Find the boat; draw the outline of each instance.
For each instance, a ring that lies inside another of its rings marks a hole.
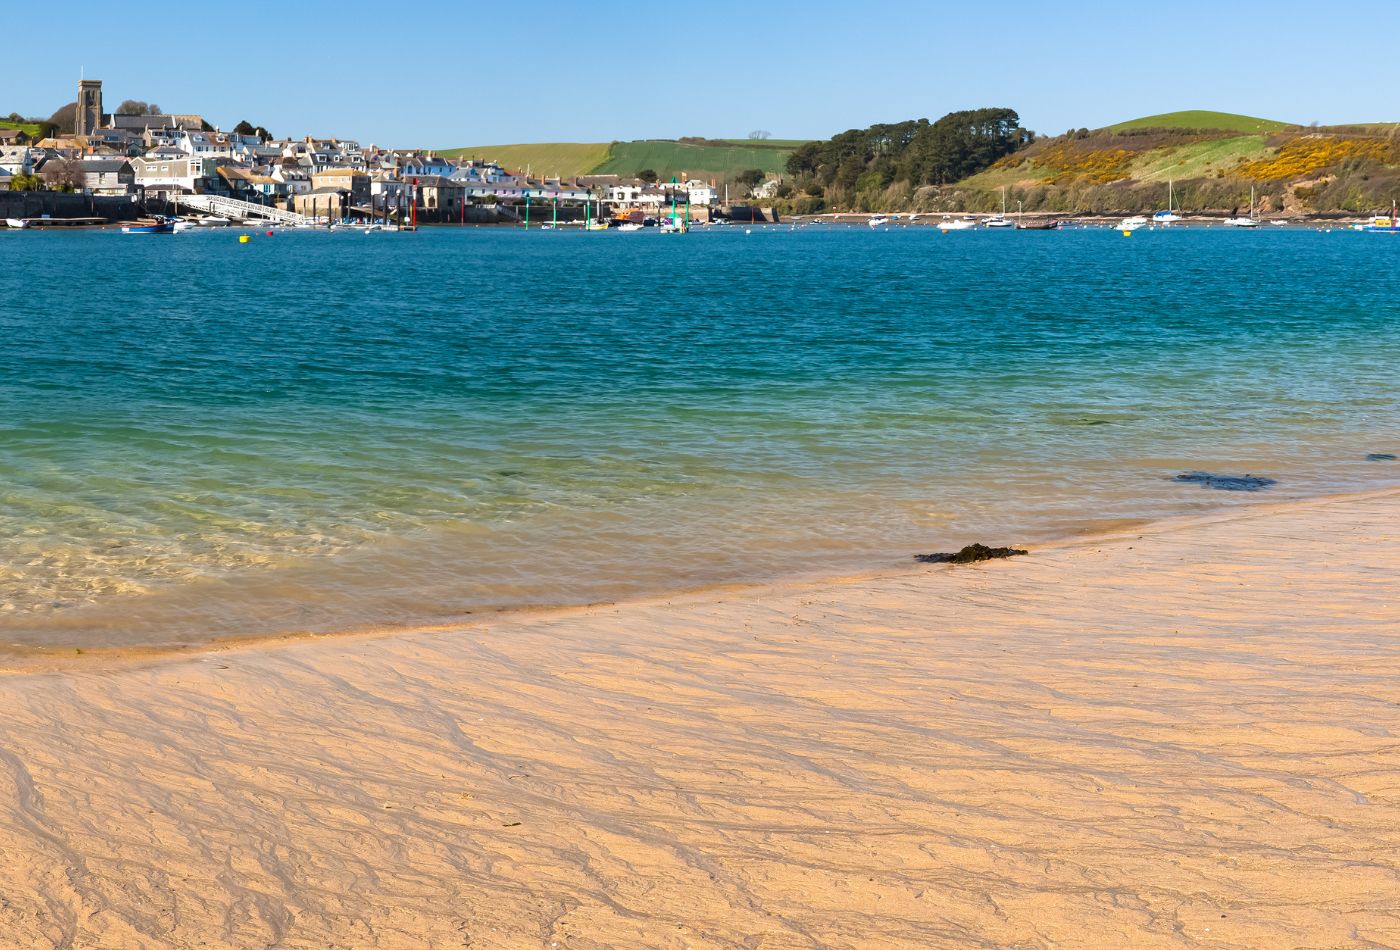
[[[1169,179],[1169,197],[1167,210],[1157,212],[1153,215],[1152,224],[1160,226],[1168,226],[1183,220],[1181,215],[1177,214],[1173,208],[1174,202],[1174,183]]]
[[[122,234],[158,234],[173,233],[175,229],[176,219],[163,216],[155,216],[149,224],[145,223],[122,227]]]
[[[1387,215],[1377,215],[1371,217],[1362,229],[1369,232],[1378,232],[1395,233],[1400,232],[1400,211],[1393,200],[1391,213]]]
[[[986,219],[982,224],[988,228],[1013,228],[1015,223],[1006,217],[1006,189],[1004,185],[1001,190],[1002,204],[1001,213]]]
[[[1241,228],[1257,228],[1260,223],[1254,216],[1255,196],[1255,188],[1251,186],[1250,213],[1247,217],[1235,216],[1224,219],[1223,224],[1227,226]]]
[[[29,221],[24,219],[16,218],[7,218],[6,221],[7,228],[19,230],[29,228]]]
[[[876,228],[888,225],[890,223],[890,219],[882,215],[877,215],[869,219],[868,224],[870,228]]]
[[[1022,222],[1017,224],[1017,229],[1022,230],[1059,230],[1059,222],[1055,220],[1048,221],[1032,221],[1028,223]]]
[[[966,218],[956,219],[945,216],[937,225],[938,229],[942,231],[963,230],[977,228],[977,221],[972,218]]]
[[[609,227],[609,223],[605,220],[603,221],[591,221],[585,225],[585,230],[594,231],[607,230]],[[725,222],[715,222],[718,223],[727,223]]]
[[[634,222],[628,222],[622,224],[617,227],[617,230],[627,232],[641,231],[645,225]]]
[[[1132,216],[1122,220],[1118,226],[1118,229],[1125,232],[1129,232],[1147,227],[1149,223],[1148,218],[1141,216]]]

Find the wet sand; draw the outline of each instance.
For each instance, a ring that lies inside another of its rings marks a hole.
[[[662,601],[506,618],[456,630],[307,640],[0,677],[0,944],[29,947],[612,947],[1397,946],[1400,935],[1400,492],[1246,510],[1032,551],[1029,558],[807,584],[693,594]]]

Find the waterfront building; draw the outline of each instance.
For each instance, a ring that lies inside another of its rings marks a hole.
[[[135,183],[135,172],[130,162],[125,157],[88,157],[83,160],[84,182],[83,188],[86,192],[96,195],[127,195],[133,190]]]
[[[369,174],[363,170],[345,167],[338,167],[313,171],[310,177],[313,193],[329,190],[335,192],[349,192],[352,204],[363,204],[368,203],[371,191],[371,183]]]

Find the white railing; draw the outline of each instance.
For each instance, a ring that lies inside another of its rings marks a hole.
[[[297,225],[308,223],[309,219],[301,214],[242,200],[207,194],[178,195],[176,199],[179,206],[235,219],[247,220],[251,218],[261,218],[286,224]]]

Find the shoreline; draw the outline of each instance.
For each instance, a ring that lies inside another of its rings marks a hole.
[[[920,575],[953,568],[943,565],[917,565],[911,551],[908,566],[866,567],[843,571],[811,571],[758,580],[685,585],[636,597],[576,603],[494,606],[475,609],[471,619],[430,623],[374,624],[330,630],[285,630],[273,633],[225,636],[199,642],[110,647],[0,645],[0,679],[56,672],[114,669],[199,658],[205,655],[264,649],[274,650],[313,641],[379,640],[407,636],[465,632],[520,619],[555,619],[603,609],[621,609],[704,600],[721,595],[736,597],[776,592],[796,595],[809,588]],[[1111,528],[1076,531],[1038,540],[1025,540],[1015,537],[979,539],[985,542],[1026,547],[1033,554],[1073,547],[1108,543],[1139,534],[1164,534],[1204,525],[1246,520],[1273,512],[1316,507],[1344,501],[1400,494],[1400,485],[1276,500],[1260,498],[1235,506],[1223,506],[1204,513],[1155,518],[1127,519]]]
[[[6,737],[0,752],[0,927],[25,945],[250,944],[387,946],[731,946],[748,938],[781,946],[1228,945],[1336,945],[1400,940],[1400,751],[1400,600],[1394,598],[1400,489],[1258,505],[1111,537],[1039,547],[1027,558],[495,619],[477,628],[242,648],[116,668],[58,671],[0,678]]]

